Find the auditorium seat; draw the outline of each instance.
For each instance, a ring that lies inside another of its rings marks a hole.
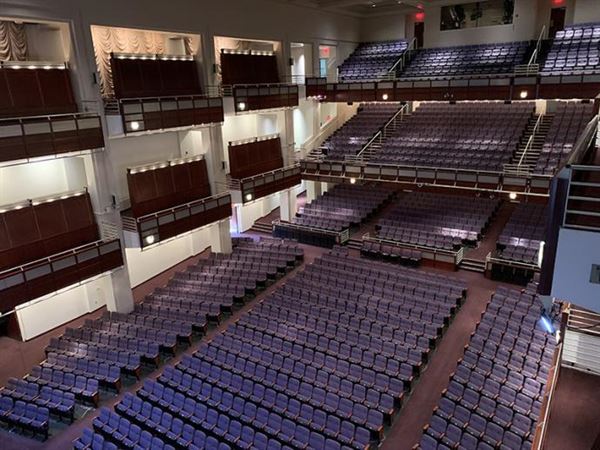
[[[495,199],[447,194],[437,194],[421,192],[403,193],[395,202],[393,208],[389,210],[381,217],[376,226],[377,238],[430,248],[434,248],[452,251],[456,251],[466,245],[475,245],[486,229],[499,205],[499,201]]]
[[[370,81],[378,81],[386,77],[388,73],[406,50],[408,46],[407,41],[403,40],[397,41],[385,41],[379,42],[361,43],[345,61],[338,68],[338,81],[343,82]]]
[[[393,191],[388,188],[375,185],[341,185],[336,186],[314,200],[301,207],[291,222],[297,225],[339,232],[359,225],[381,207],[390,197]]]
[[[514,73],[514,66],[525,63],[529,45],[529,41],[504,43],[470,45],[462,46],[420,49],[399,77],[403,78],[424,78],[487,75],[505,75]]]
[[[545,240],[545,233],[548,210],[547,206],[538,204],[522,203],[516,207],[501,233],[498,239],[497,246],[497,256],[502,259],[530,264],[538,264],[538,255],[541,241]]]
[[[453,104],[433,102],[427,102],[421,104],[414,112],[400,121],[370,158],[369,162],[407,166],[420,166],[488,171],[502,171],[505,164],[510,162],[534,110],[534,104],[530,102],[521,102],[509,104],[498,102],[470,102]]]
[[[369,141],[390,119],[400,108],[400,104],[396,103],[386,104],[376,104],[364,104],[359,107],[356,115],[349,119],[343,126],[338,129],[321,145],[321,149],[327,160],[343,160],[347,157],[355,156]]]
[[[557,32],[552,42],[552,45],[542,65],[540,72],[542,76],[577,75],[591,75],[600,73],[600,23],[588,23],[568,26],[563,30]]]
[[[458,448],[489,449],[532,449],[537,422],[540,416],[544,391],[554,354],[555,338],[540,327],[539,323],[542,311],[542,304],[536,294],[536,285],[532,283],[522,291],[500,286],[493,295],[454,372],[438,403],[417,447],[423,449]]]

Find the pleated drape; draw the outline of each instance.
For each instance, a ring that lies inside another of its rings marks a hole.
[[[21,61],[26,60],[27,54],[27,39],[24,24],[20,24],[10,21],[0,21],[0,60],[11,61]]]
[[[111,97],[114,95],[112,75],[110,64],[110,52],[117,53],[148,54],[166,54],[166,34],[150,31],[115,28],[99,26],[92,26],[92,35],[94,46],[95,57],[100,77],[101,88],[101,92],[104,97]],[[192,55],[196,53],[198,46],[198,39],[194,37],[184,37],[185,54]]]

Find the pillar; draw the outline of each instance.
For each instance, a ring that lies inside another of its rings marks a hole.
[[[290,108],[283,111],[283,126],[280,133],[280,137],[281,141],[283,162],[285,167],[295,164],[295,151],[294,132],[293,113],[293,109]]]
[[[221,253],[230,254],[232,251],[232,245],[229,226],[229,219],[225,219],[213,224],[210,228],[210,239],[212,251],[214,253]]]
[[[211,125],[208,129],[208,133],[209,145],[208,150],[205,155],[211,186],[211,192],[215,195],[223,192],[227,190],[226,174],[223,167],[224,155],[224,151],[222,129],[221,125],[215,126]]]
[[[307,197],[307,202],[310,202],[314,200],[322,194],[321,183],[321,182],[309,180],[305,180],[306,189]]]
[[[296,197],[293,189],[287,189],[279,193],[280,197],[280,220],[289,222],[295,216],[296,212]]]
[[[111,280],[113,295],[108,297],[106,300],[106,306],[108,311],[126,314],[132,312],[134,309],[134,301],[128,272],[125,266],[123,268],[113,271],[110,276]]]

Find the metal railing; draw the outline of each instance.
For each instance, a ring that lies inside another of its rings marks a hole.
[[[462,247],[456,251],[427,246],[380,238],[376,236],[371,236],[370,233],[365,233],[362,237],[363,241],[370,241],[402,248],[418,250],[429,254],[430,258],[424,258],[436,261],[447,262],[451,262],[458,266],[464,257],[464,247]]]
[[[528,140],[519,160],[517,168],[521,168],[524,159],[530,149],[533,145],[536,135],[544,116],[543,114],[540,114],[537,119],[531,134]]]
[[[535,64],[539,55],[541,48],[541,43],[543,39],[545,33],[546,27],[544,24],[543,26],[536,42],[536,46],[533,53],[528,62],[528,66],[529,65]]]
[[[322,228],[313,227],[311,226],[298,224],[281,220],[282,219],[277,219],[271,222],[273,227],[279,226],[285,228],[294,229],[300,231],[308,231],[314,233],[328,236],[332,236],[338,244],[342,244],[346,242],[350,239],[349,229],[347,228],[339,232]]]
[[[396,73],[397,69],[403,71],[406,65],[406,60],[416,49],[417,39],[413,38],[409,43],[407,47],[402,54],[394,64],[388,71],[384,79],[393,80],[397,78]]]
[[[582,164],[587,155],[588,151],[592,148],[599,132],[600,124],[600,115],[596,115],[590,120],[577,140],[575,144],[574,148],[566,162],[567,167],[578,164]]]
[[[511,260],[500,257],[497,253],[493,252],[489,252],[486,258],[486,270],[491,270],[491,264],[498,264],[515,268],[535,271],[539,271],[541,269],[537,263],[528,263]]]
[[[229,178],[227,185],[229,189],[236,190],[244,190],[247,188],[254,188],[263,185],[265,178],[276,177],[279,173],[283,176],[276,179],[284,178],[293,175],[300,174],[300,164],[295,164],[287,166],[241,179]],[[259,183],[256,181],[262,181]]]
[[[400,117],[400,121],[403,121],[404,114],[408,114],[408,104],[404,104],[384,125],[362,148],[356,155],[355,157],[350,156],[349,160],[359,162],[364,161],[363,153],[370,148],[371,145],[377,140],[378,140],[380,144],[384,141],[382,140],[387,137],[387,132],[389,127],[393,125],[394,130],[395,130],[398,117]]]

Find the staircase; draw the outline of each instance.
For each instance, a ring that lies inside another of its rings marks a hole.
[[[459,268],[465,270],[478,273],[484,273],[486,268],[486,262],[480,260],[469,258],[463,258],[459,264]]]
[[[387,139],[390,136],[394,133],[399,123],[403,121],[406,117],[410,117],[410,114],[403,111],[407,108],[404,106],[393,115],[390,119],[375,136],[373,140],[366,145],[356,156],[356,159],[362,162],[367,162],[384,146]]]
[[[554,117],[554,115],[550,114],[542,115],[536,114],[531,117],[527,126],[521,138],[517,149],[513,155],[510,164],[506,164],[504,168],[505,173],[516,174],[531,174],[534,170],[542,150],[542,148]]]
[[[352,238],[347,242],[347,246],[348,248],[360,251],[362,247],[362,239],[358,238]]]
[[[249,231],[252,232],[259,233],[263,233],[271,235],[273,230],[273,228],[272,224],[269,224],[256,221],[250,229]]]

